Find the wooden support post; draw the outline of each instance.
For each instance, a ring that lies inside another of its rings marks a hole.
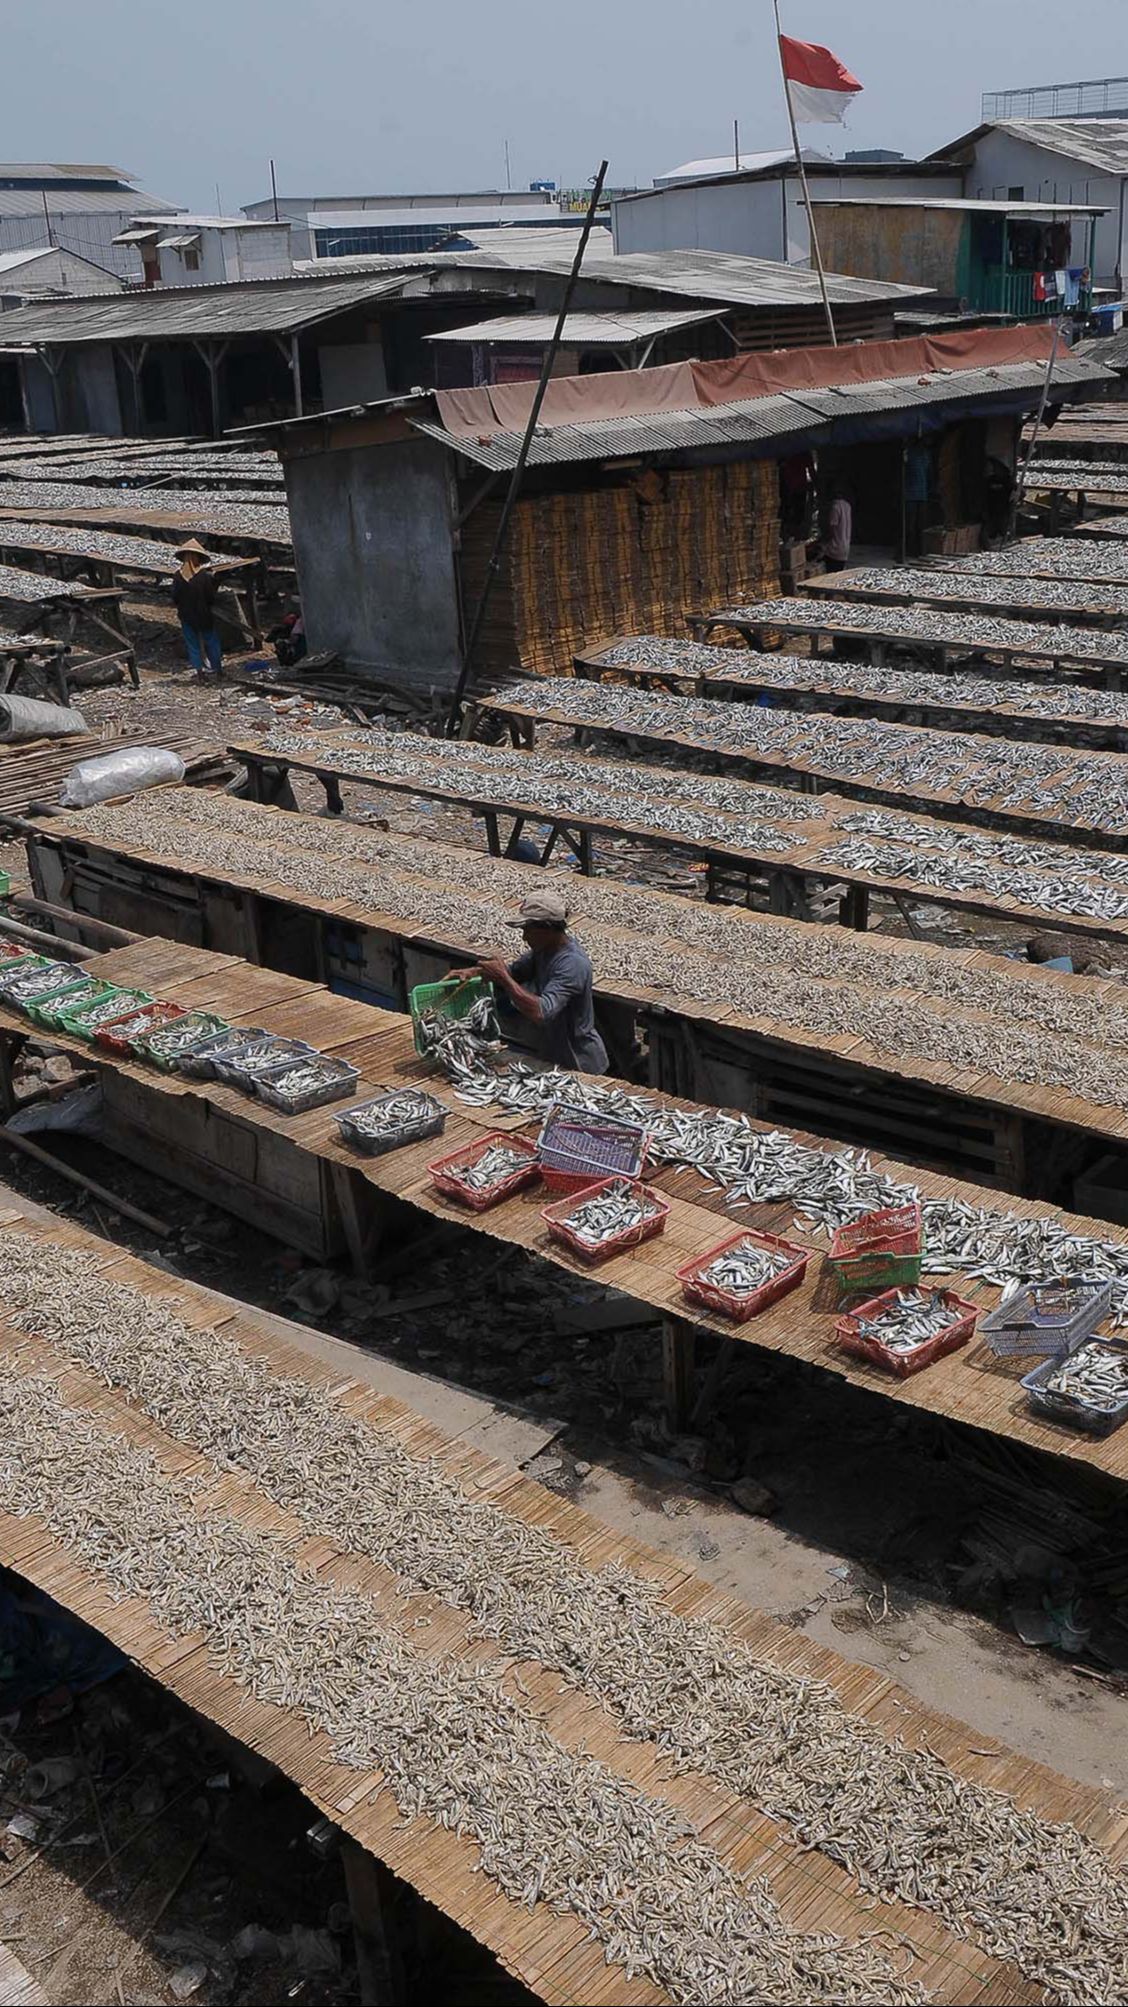
[[[688,1424],[693,1377],[694,1331],[692,1326],[675,1317],[665,1317],[662,1323],[662,1365],[664,1398],[668,1425],[674,1433],[681,1433]]]
[[[390,1878],[377,1859],[345,1834],[341,1836],[341,1853],[354,1935],[361,2007],[395,2007],[405,1999],[402,1968],[395,1941],[394,1926],[386,1899]]]
[[[16,1035],[5,1032],[0,1034],[0,1109],[5,1123],[14,1111],[15,1103],[12,1073],[14,1056],[18,1045],[24,1041]]]
[[[495,857],[499,857],[503,854],[500,839],[498,815],[496,810],[487,810],[482,813],[487,835],[487,843],[489,854]]]
[[[330,1186],[335,1200],[354,1273],[362,1277],[370,1273],[373,1249],[378,1233],[377,1217],[379,1196],[354,1168],[346,1164],[328,1164]]]
[[[869,887],[855,883],[848,888],[841,905],[841,923],[857,931],[867,931],[869,920]]]
[[[581,874],[590,877],[593,873],[592,839],[590,830],[584,830],[579,833],[579,859]]]
[[[343,813],[344,807],[339,776],[331,770],[319,770],[317,777],[321,782],[325,792],[327,806],[331,814],[339,815]]]

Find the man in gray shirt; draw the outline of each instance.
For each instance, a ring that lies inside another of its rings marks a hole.
[[[507,924],[521,928],[527,951],[508,965],[499,958],[486,961],[473,972],[497,984],[520,1014],[537,1026],[540,1055],[557,1066],[590,1074],[608,1071],[608,1054],[594,1024],[592,963],[582,945],[567,931],[567,909],[561,893],[547,887],[523,900],[518,917]]]

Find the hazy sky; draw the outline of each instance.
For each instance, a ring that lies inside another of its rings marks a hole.
[[[567,0],[550,8],[509,0],[383,0],[117,0],[7,0],[3,149],[8,158],[109,161],[135,173],[149,192],[198,208],[214,209],[218,182],[226,211],[269,193],[268,157],[275,156],[281,193],[399,192],[504,186],[504,141],[510,141],[513,186],[544,175],[579,185],[607,154],[612,184],[641,183],[687,159],[726,151],[738,116],[743,150],[786,143],[769,0]],[[808,126],[803,138],[836,153],[856,144],[925,153],[977,123],[981,90],[1128,73],[1125,0],[1088,0],[1078,9],[1023,0],[852,0],[783,0],[786,31],[831,46],[866,86],[846,128]]]

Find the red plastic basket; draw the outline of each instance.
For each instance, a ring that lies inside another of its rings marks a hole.
[[[675,1272],[687,1299],[738,1323],[748,1321],[799,1286],[803,1279],[811,1257],[809,1252],[775,1235],[762,1231],[747,1229],[730,1235],[703,1254],[696,1256]],[[703,1273],[719,1256],[747,1242],[791,1256],[790,1265],[749,1293],[741,1294],[704,1280]]]
[[[101,1027],[95,1034],[94,1043],[118,1054],[131,1054],[139,1041],[168,1026],[188,1014],[184,1007],[171,1003],[157,1003],[139,1009],[133,1008],[121,1018]]]
[[[486,1211],[537,1180],[540,1175],[535,1146],[522,1136],[496,1130],[428,1165],[428,1174],[438,1190],[456,1202],[475,1211]],[[456,1167],[471,1167],[490,1147],[502,1143],[528,1157],[528,1166],[520,1168],[486,1192],[472,1192],[451,1174]]]
[[[550,1237],[593,1266],[662,1233],[671,1208],[658,1192],[634,1179],[617,1176],[592,1183],[543,1209],[541,1216],[547,1225]],[[625,1183],[654,1206],[654,1211],[637,1226],[626,1228],[594,1249],[568,1226],[568,1217],[575,1211],[578,1198],[588,1199]]]
[[[839,1319],[835,1328],[835,1339],[840,1348],[902,1378],[908,1377],[922,1370],[939,1358],[966,1345],[973,1335],[979,1308],[949,1290],[936,1291],[953,1313],[953,1323],[909,1353],[892,1352],[877,1339],[858,1331],[858,1323],[897,1299],[899,1290],[886,1291]]]
[[[570,1195],[614,1176],[636,1181],[645,1166],[648,1139],[644,1130],[635,1125],[555,1103],[545,1117],[536,1146],[542,1176],[549,1191]]]
[[[827,1258],[843,1293],[870,1287],[883,1289],[919,1281],[923,1239],[921,1206],[915,1202],[875,1211],[835,1231]]]

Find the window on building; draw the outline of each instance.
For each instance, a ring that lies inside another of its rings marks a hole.
[[[336,229],[314,229],[316,257],[340,257],[370,253],[426,253],[451,244],[458,227],[456,222],[422,222],[417,225],[375,225]]]
[[[183,252],[185,268],[190,271],[198,271],[200,263],[200,257],[198,248],[188,248]]]
[[[1025,197],[1024,185],[1008,186],[1007,197],[1008,201],[1023,201]]]

